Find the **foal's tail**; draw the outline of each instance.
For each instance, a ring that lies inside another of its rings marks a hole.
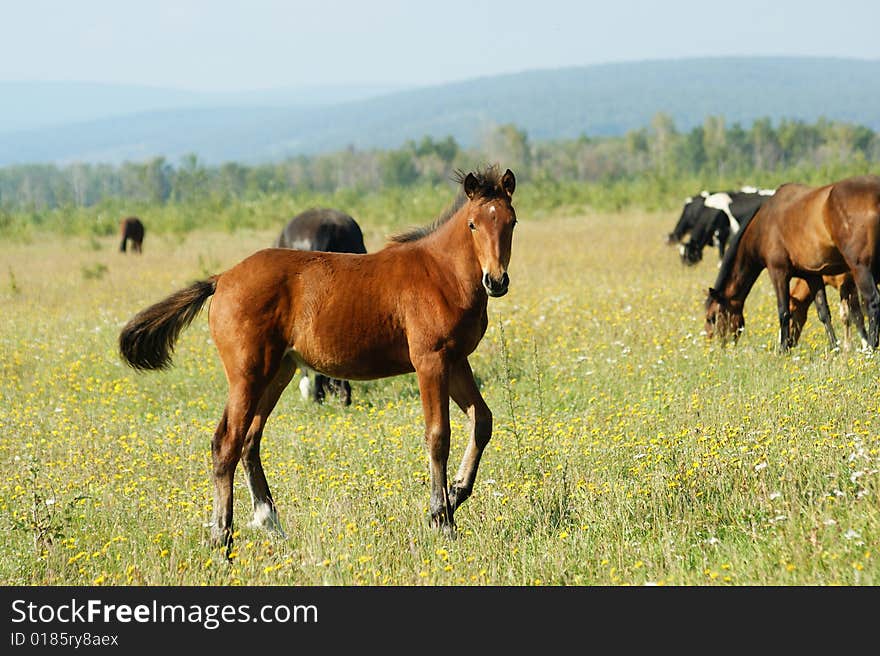
[[[190,324],[199,312],[207,299],[214,294],[218,277],[214,276],[206,280],[196,282],[139,312],[123,328],[119,337],[119,349],[124,360],[135,369],[164,369],[170,366],[174,344],[181,330]]]

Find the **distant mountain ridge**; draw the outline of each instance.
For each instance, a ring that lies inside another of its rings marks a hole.
[[[180,92],[158,108],[21,131],[0,131],[0,164],[140,161],[162,155],[172,162],[191,152],[210,165],[232,160],[250,164],[355,147],[359,149],[400,147],[406,140],[452,135],[463,146],[475,145],[492,126],[510,122],[525,130],[532,140],[621,135],[629,130],[646,127],[658,111],[671,115],[678,130],[690,130],[711,114],[747,126],[757,118],[815,120],[820,117],[861,124],[880,132],[880,60],[792,57],[721,57],[711,58],[633,62],[525,72],[481,78],[443,85],[371,94],[368,89],[332,98],[296,101],[296,93],[232,94],[225,98]],[[0,93],[8,93],[4,83],[0,83]]]
[[[322,106],[361,99],[401,90],[399,86],[372,84],[319,86],[242,91],[238,92],[205,92],[132,85],[84,82],[44,82],[0,81],[0,134],[11,132],[49,128],[66,124],[116,118],[121,116],[173,110],[202,109],[218,107],[250,107],[255,106],[284,107]]]

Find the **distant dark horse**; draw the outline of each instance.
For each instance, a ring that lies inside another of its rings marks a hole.
[[[366,250],[361,229],[355,220],[349,215],[339,210],[328,208],[311,208],[297,215],[290,220],[275,241],[274,247],[301,250],[365,254]],[[351,387],[348,381],[331,378],[317,372],[312,372],[314,380],[310,391],[308,377],[304,370],[299,389],[305,398],[311,397],[315,402],[322,403],[328,392],[332,392],[347,406],[351,404]]]
[[[744,302],[760,273],[766,268],[776,293],[780,332],[779,349],[786,352],[792,345],[790,283],[793,277],[803,279],[808,285],[832,348],[838,347],[831,322],[825,292],[825,277],[851,272],[868,317],[868,347],[876,350],[880,336],[880,295],[876,283],[880,269],[880,254],[877,249],[880,232],[880,176],[859,176],[818,187],[792,183],[782,185],[761,207],[751,220],[742,227],[724,258],[717,278],[706,299],[706,335],[724,340],[731,336],[735,342],[744,325]]]
[[[143,223],[137,217],[131,216],[121,220],[120,227],[121,242],[120,247],[120,252],[126,252],[127,241],[131,241],[132,252],[141,253],[145,230]]]

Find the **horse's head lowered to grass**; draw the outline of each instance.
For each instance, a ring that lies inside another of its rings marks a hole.
[[[731,342],[735,343],[744,329],[745,323],[743,312],[743,304],[735,300],[727,299],[713,288],[709,288],[707,298],[705,303],[706,315],[704,330],[708,339],[716,338],[723,343]]]

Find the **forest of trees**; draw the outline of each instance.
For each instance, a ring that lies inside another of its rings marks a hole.
[[[446,183],[456,168],[468,169],[485,162],[497,162],[514,170],[520,183],[534,182],[551,187],[564,184],[641,185],[674,202],[698,184],[701,188],[737,184],[769,185],[792,177],[808,184],[831,180],[822,176],[867,171],[880,160],[880,135],[866,127],[822,119],[812,124],[787,119],[774,124],[768,119],[756,120],[751,126],[727,125],[722,117],[711,116],[691,131],[678,131],[671,116],[658,112],[649,125],[619,137],[532,142],[526,132],[515,125],[500,125],[489,131],[478,148],[465,150],[452,138],[412,140],[397,150],[359,151],[355,149],[252,166],[231,162],[218,166],[204,166],[194,153],[173,164],[160,156],[145,162],[128,162],[118,166],[80,163],[65,165],[25,165],[0,168],[0,213],[28,212],[37,214],[58,208],[89,208],[112,200],[154,205],[164,205],[258,199],[268,194],[337,193],[343,190],[360,193]]]

